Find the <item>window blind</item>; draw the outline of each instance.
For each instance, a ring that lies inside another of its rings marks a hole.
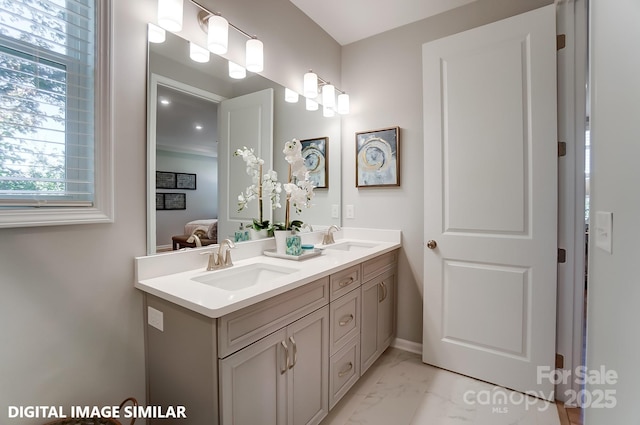
[[[0,0],[0,208],[30,207],[93,206],[95,191],[95,143],[94,106],[96,31],[95,0]]]

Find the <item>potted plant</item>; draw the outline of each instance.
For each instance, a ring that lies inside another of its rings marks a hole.
[[[251,239],[256,239],[268,237],[272,232],[272,227],[269,220],[264,220],[263,211],[263,202],[265,198],[270,199],[272,209],[281,207],[280,202],[280,194],[282,190],[282,185],[277,180],[277,172],[269,169],[267,173],[263,174],[263,170],[264,160],[256,156],[253,149],[245,147],[234,152],[234,156],[241,156],[247,166],[246,170],[248,175],[252,177],[253,184],[247,187],[246,190],[238,195],[238,211],[245,209],[250,201],[258,199],[259,217],[254,218],[249,228],[251,235]]]

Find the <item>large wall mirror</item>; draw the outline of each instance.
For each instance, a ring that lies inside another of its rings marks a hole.
[[[246,78],[239,80],[228,77],[228,60],[211,53],[209,63],[196,63],[189,58],[189,42],[174,34],[168,33],[165,43],[148,43],[148,159],[147,242],[149,254],[170,250],[194,228],[207,229],[207,235],[218,240],[232,237],[240,222],[246,224],[258,215],[257,201],[253,201],[245,211],[237,212],[237,196],[241,190],[252,183],[242,160],[231,155],[235,146],[253,146],[267,164],[278,172],[280,182],[287,178],[287,166],[282,151],[285,142],[294,138],[308,141],[307,145],[316,153],[316,146],[323,155],[309,155],[309,167],[327,167],[323,187],[315,189],[313,207],[293,216],[315,227],[341,223],[335,212],[341,210],[340,117],[324,118],[321,111],[307,111],[303,97],[296,103],[284,102],[284,87],[259,75],[248,72]],[[225,111],[238,107],[243,99],[250,99],[259,97],[265,106],[259,106],[260,115],[254,120],[249,115],[234,133],[234,141],[227,141],[229,120]],[[264,218],[276,222],[284,222],[284,211],[280,208],[272,212],[265,204]]]

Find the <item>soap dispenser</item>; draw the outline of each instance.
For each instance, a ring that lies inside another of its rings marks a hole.
[[[245,228],[243,223],[240,223],[239,230],[235,230],[234,240],[235,242],[248,241],[249,239],[249,230]]]

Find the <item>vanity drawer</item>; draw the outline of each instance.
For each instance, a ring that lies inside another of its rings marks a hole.
[[[362,264],[362,268],[363,282],[367,282],[372,278],[396,266],[398,253],[398,250],[394,250],[394,251],[384,254],[372,259],[367,261]]]
[[[329,303],[329,278],[328,276],[285,293],[229,314],[218,319],[218,357],[223,358],[237,351],[304,316]]]
[[[333,355],[349,342],[353,337],[359,337],[360,333],[360,317],[361,295],[361,291],[353,291],[330,303],[330,354]]]
[[[360,376],[360,345],[357,338],[353,338],[343,348],[330,358],[329,385],[330,392],[329,397],[329,409],[331,410],[338,402],[357,381]]]
[[[330,276],[331,288],[331,301],[332,301],[358,287],[361,283],[361,269],[360,265],[357,265],[333,274]]]

